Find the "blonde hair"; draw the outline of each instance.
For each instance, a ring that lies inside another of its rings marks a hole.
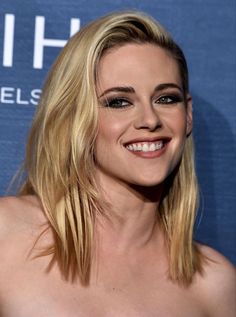
[[[93,242],[93,233],[95,213],[103,211],[99,201],[99,195],[94,178],[94,147],[97,131],[97,113],[98,103],[96,93],[96,78],[97,66],[101,57],[106,51],[128,43],[152,43],[161,47],[169,52],[178,63],[185,95],[188,91],[188,72],[186,63],[183,53],[164,28],[149,16],[139,12],[124,12],[111,14],[93,22],[82,29],[70,39],[60,54],[50,72],[45,84],[36,116],[33,123],[27,147],[25,166],[27,173],[27,178],[21,189],[20,194],[35,194],[39,197],[48,220],[54,232],[55,242],[44,254],[53,253],[60,266],[64,276],[68,277],[72,274],[77,274],[83,284],[87,284],[89,280]],[[201,271],[201,258],[193,243],[193,228],[197,203],[198,192],[194,166],[192,136],[188,136],[183,155],[178,170],[167,181],[167,190],[159,209],[160,220],[164,228],[169,252],[170,265],[169,272],[171,279],[186,284],[191,283],[195,271]]]

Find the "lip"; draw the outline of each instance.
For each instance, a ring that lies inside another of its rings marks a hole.
[[[170,143],[171,139],[170,137],[162,136],[164,137],[158,136],[160,137],[150,138],[140,138],[134,139],[125,143],[124,144],[125,149],[131,154],[135,155],[137,157],[149,159],[156,158],[160,157],[165,153],[169,143]],[[138,143],[152,143],[157,142],[159,141],[163,141],[164,146],[159,150],[147,152],[137,151],[132,151],[126,148],[129,144]]]
[[[131,141],[126,142],[123,144],[125,147],[130,144],[137,143],[151,143],[161,141],[163,141],[164,144],[166,144],[170,142],[171,138],[166,136],[157,136],[159,137],[147,138],[138,138],[130,140]]]

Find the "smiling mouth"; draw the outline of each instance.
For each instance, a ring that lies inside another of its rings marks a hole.
[[[163,149],[165,146],[169,141],[170,140],[166,140],[162,139],[154,142],[140,142],[130,143],[124,146],[130,151],[135,152],[143,152],[145,153],[150,152],[154,152]]]

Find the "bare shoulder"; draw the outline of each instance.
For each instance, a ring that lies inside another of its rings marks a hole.
[[[38,200],[35,196],[26,196],[16,197],[10,196],[12,197],[4,197],[0,198],[0,240],[4,237],[6,233],[9,233],[9,231],[13,231],[17,228],[19,230],[30,225],[34,225],[34,223],[38,223],[44,219],[43,212],[42,214],[42,209]]]
[[[35,255],[33,252],[35,248],[42,245],[37,243],[42,232],[47,222],[38,199],[34,196],[23,196],[19,197],[8,197],[0,198],[0,252],[1,256],[0,273],[0,315],[15,316],[18,314],[14,314],[14,304],[20,311],[24,304],[17,305],[21,293],[29,295],[31,290],[33,289],[33,281],[37,280],[37,273],[43,271],[48,263],[45,258],[37,261],[33,261]],[[5,309],[9,313],[3,314],[2,313],[1,309]],[[47,243],[47,236],[43,239],[40,239],[40,243],[45,240]],[[13,300],[14,296],[16,299],[15,303]],[[23,300],[18,303],[25,303]],[[18,290],[22,288],[22,292]]]
[[[8,197],[0,198],[0,252],[1,256],[0,275],[0,284],[3,285],[10,274],[13,275],[12,270],[17,271],[27,259],[37,239],[47,222],[37,198],[33,196],[22,196],[20,197]]]
[[[215,280],[216,278],[218,281],[222,279],[222,277],[224,281],[226,281],[228,277],[228,282],[232,281],[232,278],[236,278],[236,272],[235,267],[227,258],[217,251],[210,247],[203,245],[199,245],[200,250],[201,252],[204,256],[206,260],[205,262],[204,269],[207,278]]]
[[[226,258],[221,254],[215,250],[209,247],[203,245],[199,245],[199,248],[206,260],[205,261],[203,269],[203,274],[199,281],[200,288],[198,289],[201,293],[203,300],[211,313],[210,316],[218,317],[223,316],[231,317],[235,316],[236,312],[236,271],[234,265]]]

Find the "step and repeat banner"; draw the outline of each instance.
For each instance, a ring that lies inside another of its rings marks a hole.
[[[216,248],[236,263],[236,231],[236,147],[235,143],[236,133],[236,0],[165,0],[149,0],[145,1],[135,0],[25,0],[0,0],[0,196],[6,195],[10,181],[23,161],[26,140],[28,131],[40,96],[42,84],[49,69],[60,50],[65,44],[67,39],[87,23],[96,18],[113,11],[131,9],[141,10],[151,15],[162,23],[170,32],[183,49],[188,61],[190,73],[190,85],[193,98],[194,114],[194,134],[196,146],[196,161],[201,191],[201,203],[197,219],[196,234],[197,239]]]

